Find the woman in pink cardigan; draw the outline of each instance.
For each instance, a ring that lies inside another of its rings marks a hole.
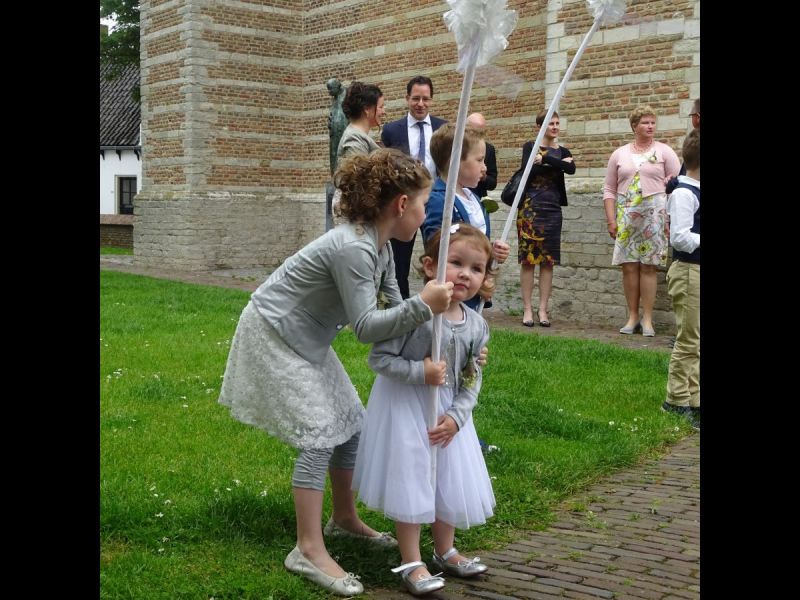
[[[668,248],[665,181],[679,173],[680,165],[677,155],[668,145],[655,141],[656,115],[650,106],[640,105],[630,113],[629,119],[634,135],[634,141],[615,150],[609,159],[603,193],[603,197],[609,234],[615,242],[611,265],[622,265],[624,291],[628,312],[627,322],[619,331],[624,334],[632,334],[641,330],[643,336],[655,336],[652,318],[656,292],[656,266],[665,266]],[[640,299],[642,306],[642,315],[639,319]]]

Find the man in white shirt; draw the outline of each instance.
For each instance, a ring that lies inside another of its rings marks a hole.
[[[447,121],[429,114],[433,98],[433,84],[430,78],[423,76],[417,76],[408,81],[406,100],[409,110],[406,116],[385,125],[381,132],[381,137],[384,147],[398,149],[422,162],[435,180],[436,176],[436,168],[430,153],[430,140],[433,133]],[[390,239],[394,256],[397,283],[404,299],[409,297],[408,275],[416,236],[409,242]]]

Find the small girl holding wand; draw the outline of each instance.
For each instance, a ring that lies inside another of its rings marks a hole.
[[[436,364],[430,358],[433,330],[430,320],[405,335],[374,344],[368,362],[377,373],[367,406],[367,416],[357,454],[353,484],[361,501],[396,521],[396,532],[403,564],[392,571],[401,572],[404,585],[414,595],[426,594],[444,587],[444,579],[430,574],[420,555],[420,525],[431,522],[434,545],[433,563],[440,570],[465,578],[487,571],[478,558],[467,559],[453,547],[455,528],[466,528],[483,523],[492,516],[495,499],[471,415],[481,387],[482,375],[476,360],[480,349],[488,342],[489,330],[484,318],[463,303],[479,293],[491,295],[494,284],[489,272],[493,257],[491,242],[480,230],[467,224],[452,225],[445,281],[453,285],[453,301],[443,315],[441,347],[443,360]],[[420,260],[426,280],[436,280],[441,231],[431,237]],[[425,415],[429,394],[428,385],[440,385],[437,426],[428,431]],[[438,444],[436,488],[431,486],[431,448]]]
[[[340,330],[349,323],[360,342],[369,343],[389,339],[411,331],[448,307],[453,285],[429,282],[420,294],[403,301],[397,286],[389,238],[411,240],[424,219],[424,207],[432,182],[424,166],[397,150],[378,150],[370,155],[357,155],[343,162],[335,177],[335,186],[342,191],[337,213],[347,220],[286,259],[252,295],[240,318],[228,358],[219,403],[230,407],[233,418],[257,427],[299,449],[292,480],[297,529],[297,543],[284,562],[285,567],[342,596],[362,594],[363,586],[352,573],[345,572],[326,550],[321,523],[326,470],[330,471],[334,514],[325,529],[326,535],[350,535],[383,545],[397,545],[393,538],[370,529],[357,515],[351,485],[364,409],[358,395],[330,344]],[[389,306],[379,311],[378,296]]]

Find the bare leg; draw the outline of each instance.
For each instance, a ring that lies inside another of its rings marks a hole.
[[[520,264],[520,277],[521,293],[523,304],[523,321],[533,321],[532,301],[532,297],[534,285],[534,276],[535,266],[528,264]],[[541,278],[541,270],[540,275]]]
[[[643,313],[641,322],[643,327],[649,329],[653,328],[652,320],[653,316],[653,309],[656,296],[657,282],[657,273],[655,265],[649,265],[641,264],[640,269],[639,282]]]
[[[316,489],[292,487],[296,513],[297,545],[303,555],[317,567],[332,577],[344,577],[346,573],[328,553],[324,543],[321,524],[322,514],[323,492]]]
[[[361,520],[357,513],[355,503],[355,493],[351,488],[354,469],[332,468],[329,470],[332,488],[333,518],[336,524],[350,532],[368,536],[376,536],[380,533],[372,529]]]
[[[540,294],[538,314],[540,321],[544,320],[549,321],[547,310],[548,304],[552,289],[553,273],[553,266],[541,262],[540,267],[539,278]],[[545,318],[541,318],[543,314]]]
[[[434,543],[434,549],[436,553],[440,557],[449,550],[454,547],[454,539],[455,527],[437,519],[431,526]],[[457,553],[447,559],[447,563],[457,564],[461,560],[466,560],[468,559],[459,553]]]
[[[404,564],[421,560],[420,547],[420,524],[396,522],[396,531],[399,548],[401,555],[401,564]],[[414,582],[423,577],[429,577],[431,574],[425,566],[421,566],[416,568],[409,576],[409,580]]]
[[[640,272],[640,263],[636,262],[622,263],[623,275],[623,286],[628,312],[628,319],[626,323],[626,327],[633,328],[639,320]]]

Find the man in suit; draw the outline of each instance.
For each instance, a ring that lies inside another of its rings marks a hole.
[[[384,147],[397,149],[417,159],[425,165],[435,181],[436,175],[436,168],[429,151],[431,135],[446,121],[429,114],[433,96],[433,85],[430,78],[423,76],[417,76],[408,81],[406,100],[409,111],[406,116],[385,125],[382,130],[381,137]],[[410,297],[408,279],[412,253],[416,236],[409,242],[392,239],[390,241],[393,250],[397,281],[403,299]]]
[[[494,190],[497,185],[497,178],[498,174],[496,162],[496,155],[494,146],[488,142],[485,142],[486,152],[484,162],[486,166],[486,172],[477,186],[473,188],[468,188],[480,199],[486,197],[489,191]],[[466,124],[481,132],[485,131],[487,123],[483,115],[477,112],[469,115]]]

